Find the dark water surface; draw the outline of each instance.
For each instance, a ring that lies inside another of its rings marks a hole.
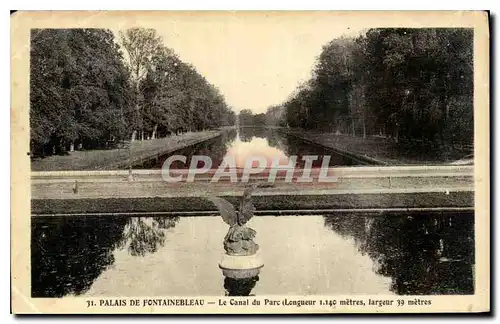
[[[474,252],[474,215],[470,213],[441,214],[367,215],[349,214],[306,216],[256,216],[247,224],[257,231],[256,243],[260,244],[260,254],[265,264],[258,277],[245,280],[234,280],[223,277],[218,265],[223,253],[222,241],[229,227],[219,217],[121,217],[99,216],[54,218],[44,217],[32,217],[31,265],[32,269],[32,297],[59,297],[73,295],[112,296],[263,295],[274,295],[409,294],[473,294]]]
[[[363,215],[346,213],[333,215],[299,216],[261,216],[252,218],[248,225],[257,231],[256,242],[265,265],[258,276],[243,280],[224,278],[218,264],[224,252],[222,243],[229,227],[217,216],[172,218],[166,217],[124,217],[99,216],[50,218],[37,216],[32,218],[31,262],[33,297],[61,297],[70,295],[113,296],[276,295],[325,295],[380,294],[415,295],[440,294],[474,294],[474,213]],[[277,157],[284,162],[291,156],[298,155],[297,166],[303,166],[302,155],[316,155],[320,157],[312,166],[321,167],[323,156],[331,156],[329,166],[351,166],[359,163],[322,147],[309,144],[274,129],[256,128],[240,128],[209,141],[154,159],[134,168],[161,168],[164,160],[171,155],[188,156],[187,163],[175,163],[172,168],[187,168],[193,155],[206,155],[212,158],[212,168],[217,168],[225,157],[234,157],[237,167],[242,168],[249,157],[256,156],[264,157],[268,162]]]
[[[281,131],[271,128],[243,127],[238,129],[225,132],[219,137],[164,155],[133,167],[136,169],[160,169],[167,158],[173,155],[180,155],[188,157],[186,163],[180,162],[174,162],[171,167],[180,169],[189,167],[192,155],[202,155],[209,156],[212,161],[212,168],[218,168],[225,157],[231,156],[235,158],[236,166],[242,168],[247,158],[254,156],[258,156],[266,158],[269,166],[273,158],[279,157],[284,165],[290,156],[297,156],[297,161],[296,166],[303,166],[305,162],[301,159],[305,155],[317,155],[318,159],[313,162],[312,167],[321,167],[323,160],[323,156],[330,156],[329,166],[344,166],[359,165],[360,163],[326,148],[322,146],[305,142],[295,137],[286,135]]]

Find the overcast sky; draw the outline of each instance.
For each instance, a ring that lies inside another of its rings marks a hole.
[[[144,27],[154,27],[162,37],[165,45],[175,51],[184,62],[191,63],[211,83],[218,87],[225,97],[228,104],[237,112],[243,109],[249,109],[256,113],[264,112],[271,105],[282,103],[296,88],[300,83],[309,80],[316,59],[324,45],[334,38],[344,35],[353,36],[360,34],[362,21],[318,12],[313,14],[309,13],[296,14],[247,14],[244,18],[230,13],[214,15],[200,14],[183,15],[165,19],[160,23],[156,22],[154,26],[140,26]]]

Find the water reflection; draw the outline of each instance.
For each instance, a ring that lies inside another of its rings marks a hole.
[[[272,131],[264,128],[247,127],[243,128],[240,128],[237,136],[234,141],[230,143],[225,157],[233,157],[236,167],[244,169],[246,161],[253,157],[260,157],[265,159],[268,166],[270,166],[272,161],[277,158],[285,164],[288,157],[281,146],[280,148],[278,142],[274,142],[275,146],[270,144],[269,138],[272,138]],[[276,132],[274,136],[278,136]]]
[[[118,218],[101,220],[88,218],[82,219],[55,218],[51,219],[46,218],[42,219],[34,218],[32,222],[31,256],[32,274],[32,297],[61,297],[68,294],[80,294],[86,291],[97,277],[110,265],[115,261],[112,253],[123,236],[123,229],[127,220]]]
[[[163,155],[140,164],[133,167],[135,169],[161,169],[165,160],[170,156],[175,155],[181,155],[187,157],[186,163],[175,161],[171,164],[171,169],[185,169],[189,167],[193,155],[205,155],[211,157],[214,168],[220,165],[227,152],[229,146],[237,137],[237,130],[228,130],[230,131],[223,132],[222,135],[207,141],[196,144],[168,154]]]
[[[200,155],[209,156],[212,161],[212,168],[218,168],[225,157],[235,157],[236,167],[243,168],[247,158],[254,156],[265,157],[269,166],[273,159],[278,158],[282,164],[287,164],[289,156],[297,156],[297,161],[296,166],[301,167],[306,163],[301,158],[306,155],[317,155],[318,159],[313,162],[312,167],[321,167],[323,162],[323,156],[330,156],[329,166],[346,166],[360,164],[345,156],[339,154],[325,147],[305,142],[295,137],[286,135],[280,130],[275,128],[257,127],[242,127],[238,129],[229,131],[218,137],[156,158],[136,166],[133,168],[152,169],[160,169],[167,158],[173,155],[181,155],[187,157],[186,163],[179,161],[174,161],[171,166],[172,169],[184,169],[189,168],[191,161],[192,155]]]
[[[401,217],[393,216],[333,215],[325,216],[325,225],[346,238],[352,237],[357,247],[362,253],[367,254],[376,262],[376,271],[381,275],[392,278],[391,290],[400,295],[461,294],[474,294],[473,268],[474,260],[474,220],[472,215],[441,214],[437,215],[429,215],[415,214]]]
[[[259,280],[259,276],[248,278],[238,278],[240,279],[225,277],[224,282],[224,288],[226,291],[225,296],[255,296],[251,292],[254,288],[256,284]]]
[[[54,218],[38,217],[32,219],[31,246],[32,284],[32,297],[61,297],[69,294],[78,295],[86,292],[95,280],[105,270],[115,262],[114,250],[127,249],[131,256],[143,256],[147,254],[156,252],[159,246],[163,246],[165,239],[165,230],[175,226],[178,217],[125,218],[121,217],[95,217],[90,216],[82,218]]]
[[[166,235],[164,230],[175,226],[180,217],[154,217],[150,218],[140,217],[132,217],[126,225],[125,225],[123,238],[120,244],[120,248],[127,248],[129,252],[132,256],[143,256],[148,253],[153,253],[157,251],[159,247],[165,246],[164,245]]]
[[[228,151],[227,155],[237,155],[237,166],[242,167],[245,162],[240,162],[251,156],[263,156],[267,158],[268,164],[275,158],[280,158],[280,163],[287,164],[289,156],[297,156],[296,167],[302,167],[306,164],[302,157],[308,155],[315,155],[319,157],[312,162],[312,167],[317,168],[321,167],[323,163],[323,156],[330,156],[329,166],[346,166],[358,164],[356,162],[325,147],[305,142],[295,137],[284,134],[281,130],[275,128],[257,127],[241,127],[238,131],[238,136],[233,143],[229,144],[233,151]]]
[[[256,217],[252,219],[252,227],[257,231],[263,259],[266,264],[258,277],[243,280],[223,278],[217,265],[223,253],[221,238],[227,233],[227,225],[217,217],[111,217],[107,216],[59,218],[32,217],[31,262],[33,297],[61,297],[67,295],[112,296],[225,295],[229,296],[268,295],[396,294],[402,295],[453,294],[474,294],[474,215],[470,213],[458,214],[444,214],[364,215],[343,214],[319,216],[302,216]]]
[[[250,142],[255,139],[265,139],[269,146],[273,147],[281,151],[286,152],[286,137],[281,134],[278,129],[274,128],[262,127],[240,127],[238,130],[238,135],[242,142]]]

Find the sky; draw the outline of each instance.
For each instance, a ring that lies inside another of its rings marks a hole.
[[[269,106],[283,103],[301,83],[310,79],[312,70],[323,45],[339,36],[355,36],[361,33],[360,20],[353,20],[338,14],[334,16],[325,12],[303,13],[238,13],[187,13],[168,16],[147,24],[142,23],[137,27],[155,28],[166,46],[174,50],[183,62],[190,63],[212,84],[219,88],[229,106],[236,112],[249,108],[254,113],[264,113]],[[124,28],[118,25],[116,31]]]

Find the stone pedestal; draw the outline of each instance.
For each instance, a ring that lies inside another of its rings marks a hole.
[[[221,261],[220,260],[219,266],[222,270],[224,276],[230,278],[238,279],[251,278],[257,276],[260,272],[260,270],[264,265],[259,253],[256,253],[252,255],[234,255],[224,254]]]

